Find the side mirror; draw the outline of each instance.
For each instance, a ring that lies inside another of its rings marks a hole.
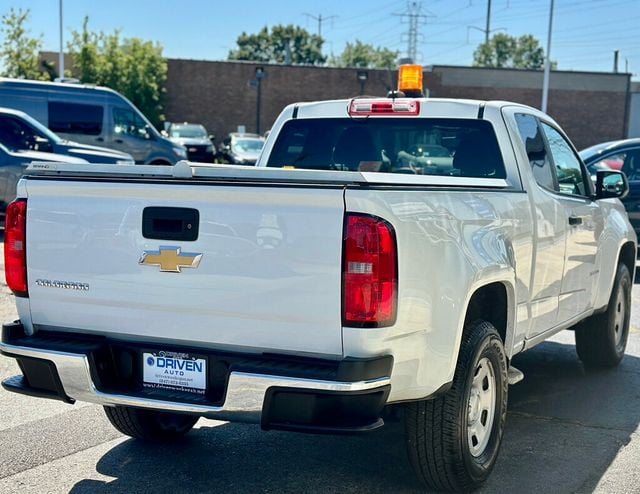
[[[36,151],[45,152],[51,152],[53,151],[53,147],[50,141],[46,138],[38,136],[36,136],[35,139],[35,149]]]
[[[163,137],[168,138],[169,136],[169,135],[166,129],[164,129],[160,131],[160,133]]]
[[[214,136],[216,135],[210,134],[208,137],[208,138],[212,143],[214,142],[216,137]]]
[[[596,199],[615,198],[623,199],[629,192],[629,184],[626,176],[623,172],[615,170],[598,170],[596,178]]]

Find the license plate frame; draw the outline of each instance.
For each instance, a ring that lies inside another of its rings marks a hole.
[[[207,391],[207,358],[203,356],[189,353],[160,350],[142,351],[142,382],[143,388],[182,392],[194,395],[204,396]]]

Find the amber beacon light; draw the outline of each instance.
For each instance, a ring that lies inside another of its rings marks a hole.
[[[398,91],[402,92],[409,97],[421,97],[423,94],[423,67],[420,65],[402,65],[399,67],[398,86]]]

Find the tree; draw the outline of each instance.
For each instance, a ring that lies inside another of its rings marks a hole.
[[[167,63],[162,54],[162,47],[158,44],[136,38],[122,38],[118,30],[110,34],[91,32],[88,27],[88,18],[85,16],[82,32],[72,32],[72,40],[69,44],[68,48],[73,57],[74,73],[82,82],[93,83],[111,88],[123,94],[142,111],[153,124],[159,127],[164,119],[163,113],[164,107],[165,86],[167,75]]]
[[[329,62],[329,65],[340,67],[377,68],[393,68],[397,63],[398,51],[394,51],[381,47],[375,47],[370,44],[366,44],[357,40],[353,43],[347,43],[341,55],[337,57],[332,57]]]
[[[518,40],[517,47],[514,59],[514,66],[529,69],[538,69],[543,67],[545,56],[543,48],[540,45],[538,40],[532,35],[523,35]]]
[[[243,60],[270,63],[284,63],[289,57],[291,63],[300,64],[321,65],[326,61],[326,57],[322,55],[322,47],[324,40],[319,36],[309,33],[306,29],[292,25],[278,25],[273,27],[270,32],[266,26],[256,34],[248,34],[244,32],[237,38],[237,49],[229,51],[228,60]]]
[[[96,82],[99,78],[100,70],[99,66],[100,58],[98,51],[98,45],[99,41],[97,33],[93,33],[88,30],[88,18],[86,15],[83,22],[83,27],[82,32],[72,32],[72,41],[68,44],[68,48],[73,54],[74,68],[77,75],[82,82]]]
[[[473,65],[483,67],[513,68],[532,69],[541,69],[544,63],[544,51],[535,37],[531,35],[526,35],[518,37],[513,37],[503,33],[500,33],[493,36],[488,42],[480,44],[474,53],[474,60]]]
[[[12,8],[9,13],[2,16],[2,26],[0,30],[4,38],[0,49],[0,59],[3,65],[2,75],[7,77],[46,80],[50,80],[52,75],[48,70],[42,71],[39,67],[38,55],[42,45],[42,39],[29,37],[29,31],[25,26],[31,12],[27,10],[18,9],[17,11]]]

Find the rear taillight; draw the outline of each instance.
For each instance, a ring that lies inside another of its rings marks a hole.
[[[16,296],[28,296],[27,281],[26,254],[26,223],[27,201],[23,199],[19,199],[9,204],[6,210],[4,253],[6,282],[9,288],[13,291]]]
[[[394,231],[390,224],[378,217],[358,214],[348,214],[346,221],[346,228],[344,244],[343,285],[343,322],[344,326],[367,327],[378,327],[389,326],[395,323],[397,306],[397,249]]]

